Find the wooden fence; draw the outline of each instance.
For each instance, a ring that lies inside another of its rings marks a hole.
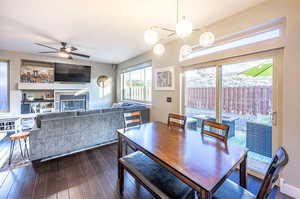
[[[242,114],[255,115],[260,114],[267,115],[272,112],[272,86],[258,87],[229,87],[223,88],[222,93],[222,101],[223,111],[229,113],[238,114]],[[206,88],[187,88],[186,93],[186,106],[192,108],[214,110],[216,106],[215,97],[215,88],[211,87]]]

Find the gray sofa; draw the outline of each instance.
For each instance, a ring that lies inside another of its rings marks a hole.
[[[116,129],[123,128],[124,125],[123,112],[141,111],[143,122],[149,122],[149,108],[145,107],[139,107],[130,109],[120,108],[111,108],[99,110],[94,110],[83,112],[74,112],[54,113],[38,115],[37,118],[37,128],[31,130],[31,133],[29,138],[30,150],[30,160],[38,160],[56,157],[84,150],[102,145],[108,144],[116,141],[117,137]]]

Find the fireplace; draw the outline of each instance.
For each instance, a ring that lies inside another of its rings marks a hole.
[[[77,95],[78,93],[78,91],[68,91],[64,92],[55,92],[55,110],[59,112],[79,111],[84,111],[88,109],[89,100],[89,96],[88,93],[85,93]]]

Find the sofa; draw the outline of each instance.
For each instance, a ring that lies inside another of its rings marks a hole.
[[[142,122],[149,122],[149,108],[144,106],[145,107],[139,107],[123,108],[125,107],[110,108],[80,112],[73,112],[51,113],[38,115],[36,121],[36,128],[32,129],[29,137],[30,151],[30,160],[34,161],[35,160],[49,159],[77,152],[99,146],[115,142],[117,138],[116,130],[124,127],[123,113],[126,112],[141,111],[142,115]]]

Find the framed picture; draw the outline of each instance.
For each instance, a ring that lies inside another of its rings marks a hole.
[[[20,78],[21,82],[26,83],[53,83],[54,81],[54,67],[33,66],[27,65],[21,67],[21,76]]]
[[[154,89],[157,90],[175,90],[174,71],[174,67],[163,67],[165,68],[160,68],[155,70],[154,73]]]

